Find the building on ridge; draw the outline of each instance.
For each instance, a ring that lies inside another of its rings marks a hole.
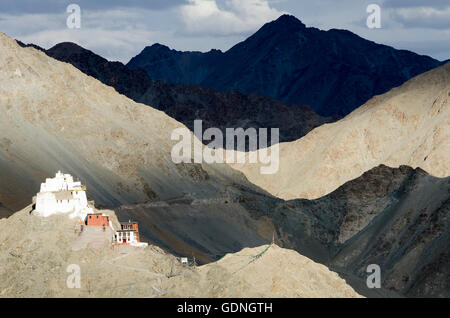
[[[114,241],[115,241],[114,245],[129,245],[133,246],[144,247],[148,245],[148,243],[140,242],[138,223],[129,221],[129,222],[120,222],[121,230],[116,231]]]
[[[59,170],[53,178],[47,178],[45,182],[41,184],[40,191],[33,200],[35,203],[34,213],[42,217],[48,217],[57,214],[69,214],[69,218],[78,218],[82,233],[85,225],[90,230],[96,231],[97,229],[91,227],[103,227],[104,231],[108,226],[112,231],[113,235],[112,239],[113,245],[129,245],[137,247],[146,247],[149,243],[141,242],[140,239],[138,223],[129,221],[120,223],[120,230],[115,231],[110,216],[103,213],[96,213],[89,203],[86,193],[86,187],[82,185],[80,181],[74,181],[73,177],[69,174],[64,174]]]
[[[79,218],[84,221],[88,213],[95,213],[89,205],[87,198],[85,185],[84,187],[80,181],[74,181],[72,176],[69,174],[64,174],[58,171],[54,178],[47,178],[45,182],[41,184],[40,191],[36,197],[36,203],[35,210],[37,214],[43,217],[47,217],[55,214],[64,213],[70,213],[70,218]]]
[[[86,218],[85,225],[90,226],[99,226],[108,227],[108,226],[112,227],[112,224],[110,220],[109,216],[102,213],[94,213],[92,214],[88,214]]]

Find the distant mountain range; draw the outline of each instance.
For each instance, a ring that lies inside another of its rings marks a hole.
[[[233,90],[243,93],[256,93],[271,97],[287,103],[310,105],[321,116],[346,115],[374,96],[384,93],[419,74],[441,65],[440,61],[403,50],[399,50],[364,39],[348,31],[334,29],[323,31],[316,28],[308,28],[298,19],[289,15],[283,15],[275,21],[266,24],[252,36],[225,52],[214,50],[206,53],[196,52],[180,52],[159,44],[147,47],[126,65],[131,69],[143,68],[155,80],[160,80],[170,83],[194,84],[215,89],[223,92]]]
[[[27,44],[17,41],[22,47],[31,46],[44,52],[51,57],[71,64],[86,74],[95,78],[107,85],[114,87],[118,92],[136,101],[163,111],[185,125],[192,130],[195,119],[203,119],[203,130],[214,126],[225,131],[226,127],[258,128],[280,128],[280,141],[293,141],[305,135],[312,129],[325,123],[334,121],[337,117],[324,117],[317,115],[308,105],[289,105],[261,95],[232,92],[223,93],[215,90],[196,85],[170,84],[160,81],[153,81],[146,72],[138,68],[131,70],[119,62],[110,62],[98,55],[76,44],[68,42],[60,43],[47,50],[32,44]]]
[[[203,119],[203,128],[217,127],[223,130],[228,127],[280,128],[280,142],[297,140],[316,127],[334,121],[355,109],[375,95],[383,93],[401,84],[416,75],[441,65],[439,61],[407,51],[398,50],[363,39],[348,31],[340,30],[321,31],[315,28],[308,28],[293,16],[284,15],[275,21],[268,23],[252,36],[224,53],[218,50],[207,52],[179,52],[159,44],[147,47],[125,66],[119,62],[112,62],[74,43],[64,42],[46,50],[35,45],[18,42],[21,46],[31,46],[58,60],[70,63],[85,73],[116,89],[120,93],[138,102],[146,104],[163,111],[192,130],[194,119]]]

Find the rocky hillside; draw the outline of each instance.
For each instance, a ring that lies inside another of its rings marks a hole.
[[[188,164],[174,164],[171,157],[171,150],[175,142],[170,139],[173,129],[184,126],[160,111],[134,102],[110,87],[81,72],[70,64],[60,62],[33,48],[23,48],[4,34],[0,34],[0,110],[3,114],[0,119],[0,202],[11,210],[15,211],[29,204],[32,197],[38,191],[41,182],[59,170],[64,171],[78,177],[86,184],[92,199],[100,206],[113,206],[182,196],[186,193],[195,192],[199,196],[207,197],[221,190],[227,181],[221,181],[220,172],[211,171],[211,176],[200,165]],[[247,183],[243,177],[236,179]],[[228,167],[217,167],[222,170]]]
[[[138,55],[130,60],[127,66],[132,69],[142,68],[154,79],[174,83],[195,84],[223,91],[235,90],[245,93],[257,93],[272,97],[284,102],[309,105],[319,114],[325,116],[337,115],[342,116],[348,114],[374,96],[384,93],[417,75],[441,65],[439,61],[407,51],[399,50],[366,40],[348,31],[332,29],[327,31],[307,27],[293,16],[283,15],[275,21],[268,23],[252,36],[223,53],[217,50],[205,53],[195,52],[179,52],[159,44],[147,47]]]
[[[0,120],[0,201],[10,210],[15,211],[29,204],[43,180],[60,169],[80,178],[87,186],[89,195],[99,205],[113,206],[120,220],[134,219],[140,222],[143,238],[178,256],[194,256],[202,263],[215,262],[227,253],[236,253],[245,248],[258,248],[272,241],[273,234],[279,246],[294,250],[314,261],[331,266],[341,273],[363,295],[371,295],[365,286],[364,269],[369,264],[376,263],[382,266],[384,291],[409,295],[449,295],[448,285],[441,275],[445,274],[448,226],[447,208],[449,180],[430,176],[422,171],[404,167],[398,168],[377,167],[377,160],[361,165],[360,170],[375,168],[361,176],[353,170],[354,164],[340,171],[342,186],[328,196],[315,200],[285,200],[271,195],[247,181],[242,174],[226,165],[174,164],[170,157],[172,145],[169,133],[182,125],[158,110],[136,103],[68,64],[59,62],[33,48],[22,48],[13,40],[0,33],[0,109],[4,115]],[[380,156],[380,151],[389,151],[388,144],[401,162],[408,158],[427,156],[424,162],[434,169],[446,166],[446,150],[448,111],[448,65],[412,80],[399,89],[377,98],[338,123],[322,126],[298,141],[309,140],[298,150],[290,150],[282,143],[281,159],[292,152],[289,164],[282,162],[281,171],[286,175],[272,176],[271,186],[315,186],[321,191],[333,181],[332,164],[339,168],[345,163]],[[21,227],[29,211],[25,211],[4,221],[8,229],[0,232],[0,244],[11,244],[17,252],[3,254],[5,264],[21,264],[23,270],[33,271],[34,240],[24,234],[42,231],[43,240],[50,240],[51,251],[43,250],[39,257],[50,261],[50,272],[56,278],[50,278],[44,273],[34,280],[41,286],[52,284],[46,296],[58,289],[58,265],[71,257],[70,253],[59,260],[52,250],[72,240],[61,236],[74,231],[73,225],[67,224],[58,240],[44,233],[54,224],[50,222]],[[33,279],[27,282],[8,265],[1,273],[1,278],[14,276],[21,284],[3,288],[4,294],[15,294],[28,289],[33,291]],[[367,143],[355,145],[371,151],[362,157],[360,152],[348,151],[363,129]],[[145,266],[149,259],[138,257],[118,264],[124,266]],[[145,284],[147,294],[162,290],[163,284]],[[313,155],[308,162],[299,151],[310,151]],[[137,284],[128,285],[127,293],[133,294]],[[20,235],[23,239],[9,241],[8,235]],[[300,169],[308,169],[304,177],[298,174]],[[93,254],[101,262],[105,254]],[[108,260],[114,264],[117,255]]]
[[[116,91],[136,101],[160,110],[193,130],[194,120],[203,119],[203,128],[217,127],[225,133],[225,128],[231,127],[254,128],[280,128],[280,141],[293,141],[303,136],[314,128],[324,123],[334,121],[336,118],[318,116],[308,105],[290,105],[262,95],[248,94],[243,94],[236,91],[225,93],[195,85],[169,84],[162,81],[153,81],[146,72],[139,68],[131,70],[119,62],[110,62],[96,54],[73,43],[59,43],[48,50],[40,49],[50,56],[60,61],[70,63],[86,74],[95,78],[107,85],[114,87]],[[18,41],[21,46],[29,46],[22,43]]]
[[[0,297],[361,297],[334,272],[293,251],[274,246],[261,246],[253,249],[247,248],[235,254],[229,254],[218,262],[198,267],[182,267],[178,259],[154,246],[150,246],[144,249],[124,248],[113,250],[107,245],[73,251],[71,247],[79,237],[76,222],[63,215],[42,218],[33,214],[29,206],[7,219],[0,219]],[[80,267],[80,288],[68,288],[66,283],[71,272],[66,271],[72,263]]]
[[[287,199],[300,198],[318,198],[332,191],[341,185],[380,164],[396,167],[403,165],[421,168],[437,178],[450,176],[450,63],[447,64],[416,77],[399,87],[383,95],[375,97],[340,121],[318,127],[302,138],[294,142],[280,144],[280,168],[277,173],[270,175],[261,175],[257,165],[235,165],[234,167],[244,172],[250,181],[276,196]]]
[[[313,230],[314,235],[325,245],[329,247],[330,261],[324,263],[345,274],[348,279],[353,275],[363,278],[367,277],[366,269],[369,264],[377,264],[381,267],[382,277],[382,286],[389,291],[408,296],[449,297],[450,293],[449,257],[450,243],[450,178],[436,178],[429,175],[419,168],[415,170],[405,166],[396,169],[380,166],[365,173],[360,177],[345,184],[330,194],[317,200],[307,201],[302,200],[288,201],[291,209],[307,211],[316,217],[316,225],[323,230]],[[360,291],[367,290],[366,285],[359,289],[357,283],[352,285]]]
[[[320,205],[327,199],[336,203],[328,207],[327,218],[336,220],[334,243],[338,249],[329,265],[333,268],[338,268],[348,274],[353,274],[362,278],[366,276],[366,264],[379,264],[382,270],[382,284],[384,288],[410,297],[450,297],[450,177],[440,179],[429,176],[422,170],[402,166],[398,169],[390,169],[386,167],[379,167],[366,173],[362,177],[350,182],[328,196],[313,202]]]
[[[179,256],[192,254],[202,263],[216,261],[229,251],[238,252],[243,246],[256,247],[271,241],[274,234],[276,243],[285,248],[293,249],[317,262],[325,264],[341,273],[360,294],[367,296],[415,295],[448,297],[450,290],[445,275],[446,257],[449,246],[450,221],[449,217],[450,178],[435,178],[421,170],[408,167],[392,168],[381,165],[346,183],[328,195],[315,200],[301,199],[286,201],[240,187],[227,189],[225,193],[213,200],[197,200],[187,197],[176,200],[120,207],[114,210],[120,219],[137,219],[141,225],[143,236],[149,241]],[[379,264],[383,273],[381,290],[370,290],[365,286],[366,269],[369,264]]]
[[[119,253],[101,249],[71,250],[78,235],[74,222],[64,217],[41,218],[36,216],[27,208],[0,222],[0,260],[6,256],[0,277],[6,274],[5,287],[0,286],[4,296],[25,290],[27,295],[46,290],[46,296],[54,295],[53,291],[63,287],[66,264],[80,264],[88,277],[89,288],[78,291],[62,291],[61,295],[106,296],[117,296],[119,291],[108,291],[110,284],[121,286],[128,296],[157,295],[186,297],[186,290],[194,297],[286,296],[299,297],[317,296],[335,297],[337,290],[326,287],[335,279],[341,297],[350,295],[342,281],[334,273],[330,278],[326,268],[313,262],[321,262],[340,274],[359,294],[372,297],[383,296],[420,296],[449,297],[448,262],[450,223],[449,214],[450,178],[442,179],[431,177],[421,170],[402,166],[398,169],[380,166],[347,183],[332,193],[320,199],[284,201],[255,192],[235,192],[216,200],[192,201],[187,198],[138,206],[129,206],[104,212],[122,220],[133,219],[139,221],[142,238],[177,256],[195,257],[201,266],[198,272],[184,271],[173,257],[159,249],[151,248],[145,253],[123,256]],[[378,264],[381,268],[382,289],[377,290],[368,289],[365,284],[368,264]],[[117,277],[97,285],[94,280],[101,267],[105,278],[119,268]],[[253,258],[265,250],[273,235],[277,245],[291,250],[269,248],[262,258]],[[36,266],[42,272],[37,280],[27,280],[31,267]],[[131,276],[122,275],[134,268],[140,269]],[[175,288],[179,286],[197,285],[194,281],[198,282],[199,288]],[[306,280],[312,275],[320,277],[314,282]],[[128,282],[122,277],[130,277]]]

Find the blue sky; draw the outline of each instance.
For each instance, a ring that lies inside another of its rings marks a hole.
[[[427,55],[441,60],[450,59],[450,0],[299,0],[131,0],[125,1],[115,0],[103,1],[81,0],[16,0],[0,2],[0,31],[28,43],[33,43],[48,48],[59,42],[70,41],[77,43],[111,60],[118,60],[126,63],[146,46],[158,42],[178,50],[188,50],[207,51],[213,48],[225,50],[257,31],[264,23],[274,20],[282,14],[287,13],[294,15],[307,25],[316,27],[326,30],[332,28],[347,29],[365,38],[381,43]],[[67,16],[66,7],[73,2],[81,7],[81,29],[68,29],[66,23]],[[367,14],[366,9],[369,4],[378,4],[381,8],[381,29],[369,29],[366,25]]]

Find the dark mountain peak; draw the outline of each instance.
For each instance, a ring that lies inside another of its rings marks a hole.
[[[277,27],[295,26],[299,27],[306,28],[306,25],[299,20],[299,19],[292,15],[287,14],[283,14],[277,19],[273,21],[268,23],[268,25],[279,26]]]
[[[294,16],[286,14],[284,14],[277,19],[273,21],[267,23],[258,31],[254,34],[262,33],[277,34],[281,35],[287,32],[293,33],[291,32],[302,32],[307,29],[306,25],[300,20]]]
[[[284,14],[277,19],[273,21],[269,22],[265,24],[252,36],[250,38],[258,37],[267,35],[270,36],[274,34],[283,34],[287,32],[296,32],[301,31],[306,29],[306,25],[294,16],[286,14]]]
[[[55,45],[51,48],[49,49],[58,48],[64,48],[73,49],[77,49],[88,50],[73,42],[62,42]]]
[[[232,55],[239,51],[245,51],[256,52],[262,49],[272,49],[268,47],[280,45],[284,47],[295,38],[297,34],[302,34],[307,33],[308,28],[298,19],[294,16],[285,14],[275,20],[265,24],[255,33],[245,40],[237,44],[224,54],[228,53]],[[296,39],[293,45],[296,45]]]
[[[210,54],[223,54],[223,52],[219,49],[212,49],[208,52],[206,53]]]
[[[309,29],[298,19],[294,16],[285,14],[275,20],[265,24],[255,33],[245,40],[237,44],[225,53],[229,56],[232,56],[236,54],[241,55],[243,51],[248,52],[245,54],[253,54],[264,51],[267,53],[274,48],[282,48],[293,47],[298,44],[297,35],[306,34]]]
[[[149,47],[156,49],[154,48],[163,49],[171,49],[167,46],[159,43],[155,43]]]
[[[93,52],[85,48],[84,48],[77,44],[72,42],[62,42],[55,45],[47,51],[52,52],[57,52],[60,54],[64,53],[67,54],[73,55],[74,54],[81,54],[96,55]]]
[[[158,43],[154,43],[154,44],[150,46],[146,46],[142,52],[145,53],[149,52],[162,51],[171,51],[171,50],[168,46]]]
[[[413,77],[440,65],[439,61],[410,52],[396,49],[367,40],[350,31],[338,29],[322,30],[307,26],[294,16],[285,14],[261,27],[257,32],[222,54],[177,51],[155,52],[146,56],[141,54],[134,58],[127,66],[131,68],[143,68],[151,78],[172,83],[197,84],[224,92],[231,90],[236,90],[246,94],[253,93],[265,95],[287,103],[311,105],[315,112],[323,116],[344,116],[363,104],[375,95],[380,95],[401,84]]]
[[[172,49],[165,45],[158,43],[154,43],[154,44],[150,46],[146,46],[138,55],[134,57],[129,61],[128,65],[129,67],[134,69],[135,68],[131,66],[135,63],[143,58],[156,59],[165,58],[169,58],[173,55],[177,54],[178,52],[177,51]]]

